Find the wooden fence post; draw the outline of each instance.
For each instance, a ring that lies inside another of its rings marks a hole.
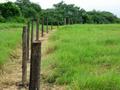
[[[48,17],[46,20],[46,31],[48,34]]]
[[[32,43],[34,39],[34,20],[32,20],[31,27],[31,46],[32,48]]]
[[[41,59],[41,42],[40,41],[36,41],[32,43],[32,50],[31,61],[30,74],[30,79],[29,90],[40,90],[40,73]]]
[[[30,32],[30,22],[28,22],[27,29],[27,59],[29,62],[29,46],[30,34],[29,36]]]
[[[42,19],[42,30],[41,35],[43,38],[44,34],[44,16]]]
[[[24,87],[27,82],[27,27],[25,26],[23,27],[22,40],[22,84]]]
[[[36,40],[39,40],[39,21],[40,20],[36,19]]]

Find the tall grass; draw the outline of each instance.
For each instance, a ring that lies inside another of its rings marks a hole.
[[[42,64],[43,66],[43,74],[46,76],[45,81],[51,83],[59,84],[60,85],[64,85],[69,86],[65,89],[68,90],[120,90],[120,25],[115,24],[113,25],[78,25],[66,26],[62,27],[58,30],[50,37],[48,47],[46,52],[50,52],[42,59],[44,59]]]
[[[12,23],[0,23],[0,65],[4,64],[5,63],[6,63],[9,58],[9,56],[14,49],[16,48],[17,44],[20,44],[21,38],[21,36],[22,24]]]

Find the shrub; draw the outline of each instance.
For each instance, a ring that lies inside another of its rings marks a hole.
[[[11,17],[6,20],[6,22],[16,22],[21,23],[25,22],[25,21],[24,17],[19,17],[21,16],[17,17],[18,16],[15,17]]]
[[[0,22],[5,22],[5,18],[0,15]]]

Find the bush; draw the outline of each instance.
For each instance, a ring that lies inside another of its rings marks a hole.
[[[115,21],[118,23],[120,23],[120,18]]]
[[[15,17],[15,21],[21,23],[25,22],[25,21],[24,17]]]
[[[4,22],[3,23],[5,22],[5,18],[0,15],[0,22]]]
[[[24,17],[11,17],[7,19],[6,22],[16,22],[21,23],[25,22],[25,21]]]

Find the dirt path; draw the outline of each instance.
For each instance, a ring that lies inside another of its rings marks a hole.
[[[1,73],[0,78],[0,90],[28,90],[28,87],[24,88],[20,87],[19,84],[21,83],[22,67],[21,69],[22,61],[21,63],[22,59],[21,57],[22,51],[21,46],[20,46],[15,50],[14,50],[10,56],[10,59],[7,61],[9,61],[8,63],[4,65],[4,69],[1,71],[0,72]],[[64,90],[63,87],[59,86],[46,84],[42,82],[41,83],[41,90]],[[49,36],[53,33],[55,32],[53,31],[52,31],[48,34],[44,33],[44,37],[39,39],[42,40],[42,49],[45,49],[46,47],[47,41]],[[28,77],[29,75],[30,63],[28,63]],[[29,77],[28,80],[29,82]]]

